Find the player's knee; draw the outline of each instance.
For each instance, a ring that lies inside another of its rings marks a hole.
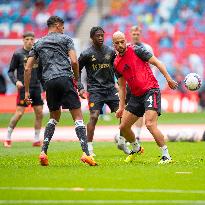
[[[92,124],[96,124],[98,119],[98,116],[97,115],[94,115],[90,116],[90,123]]]
[[[147,120],[146,119],[145,124],[148,130],[153,129],[153,128],[155,124],[152,120]]]
[[[23,116],[24,112],[20,111],[17,111],[16,113],[16,117],[19,119]]]
[[[36,112],[36,120],[42,120],[43,116],[43,113],[42,112],[38,112],[37,114]]]

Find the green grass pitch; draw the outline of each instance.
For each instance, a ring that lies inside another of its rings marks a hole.
[[[159,118],[159,124],[205,124],[205,112],[199,112],[197,113],[162,113],[162,114]],[[32,113],[26,113],[22,118],[17,125],[17,127],[32,127],[34,123],[34,114]],[[63,112],[61,116],[61,119],[58,125],[59,126],[72,126],[73,122],[71,116],[68,112]],[[111,118],[111,121],[105,121],[100,118],[99,117],[98,125],[117,125],[120,121],[115,117],[113,113],[109,114]],[[9,121],[12,116],[12,114],[0,114],[0,128],[4,128],[9,126],[8,125]],[[45,126],[48,121],[50,115],[46,114],[43,119],[43,125]],[[84,121],[87,123],[89,119],[89,115],[87,112],[83,114],[84,118]]]
[[[205,204],[205,142],[187,143],[189,142],[168,143],[169,150],[174,162],[167,165],[158,165],[160,151],[154,142],[144,142],[145,153],[137,157],[134,162],[127,164],[123,161],[126,157],[121,151],[117,150],[116,145],[110,142],[101,142],[95,143],[96,160],[100,165],[96,167],[91,167],[80,162],[81,150],[78,142],[51,142],[49,149],[49,161],[50,165],[47,167],[41,167],[38,163],[38,156],[41,149],[31,147],[31,143],[22,143],[16,142],[11,149],[6,149],[0,146],[0,204]]]

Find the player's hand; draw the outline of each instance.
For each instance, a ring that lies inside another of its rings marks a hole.
[[[124,109],[119,108],[116,112],[115,115],[117,118],[121,118],[123,114]]]
[[[25,92],[25,97],[24,102],[28,105],[32,104],[32,99],[30,97],[30,93],[29,92]]]
[[[171,79],[172,80],[169,80],[167,81],[170,88],[172,89],[176,89],[178,87],[178,83],[175,81]]]
[[[17,89],[20,89],[24,87],[22,82],[21,81],[17,81],[16,84]]]
[[[83,89],[79,91],[79,96],[83,99],[87,99],[87,92]]]

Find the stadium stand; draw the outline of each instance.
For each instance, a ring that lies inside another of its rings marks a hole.
[[[73,36],[77,28],[79,23],[87,8],[88,4],[86,0],[77,1],[73,0],[66,0],[62,1],[54,0],[53,1],[49,0],[38,0],[34,1],[26,0],[12,0],[10,1],[0,0],[0,38],[22,38],[22,32],[26,30],[33,30],[36,34],[37,39],[47,32],[45,23],[47,19],[50,15],[57,15],[65,19],[65,32],[72,36]]]
[[[143,41],[148,43],[153,47],[155,55],[159,57],[166,65],[170,73],[174,76],[179,73],[185,76],[188,72],[195,72],[204,78],[205,49],[204,45],[205,41],[204,37],[205,33],[205,2],[202,0],[195,0],[191,1],[185,0],[175,0],[171,1],[167,0],[162,1],[152,0],[140,0],[136,2],[135,0],[112,0],[110,13],[106,15],[102,18],[101,24],[104,28],[106,32],[106,41],[110,46],[112,43],[112,36],[113,32],[120,30],[128,36],[128,40],[130,40],[129,32],[131,25],[141,25],[143,29]],[[163,77],[158,75],[158,78],[161,83],[161,88],[165,90]]]
[[[152,46],[154,51],[155,55],[165,63],[170,74],[178,81],[182,81],[187,73],[192,72],[196,72],[205,80],[204,64],[205,66],[205,37],[205,1],[201,0],[165,0],[161,1],[155,0],[112,0],[108,1],[104,0],[106,4],[110,3],[110,10],[102,13],[103,8],[98,8],[99,16],[101,12],[103,16],[100,23],[106,32],[105,35],[106,45],[112,45],[112,33],[118,30],[124,31],[130,41],[129,31],[132,25],[140,25],[143,29],[143,36],[142,40]],[[89,12],[89,8],[99,1],[95,0],[83,0],[79,1],[73,0],[65,0],[63,1],[57,0],[0,0],[0,39],[21,39],[23,31],[33,30],[38,38],[42,36],[47,32],[45,23],[49,15],[57,15],[65,19],[65,32],[71,36],[76,38],[76,33],[86,13]],[[9,44],[11,45],[3,45],[4,48],[0,54],[0,68],[7,82],[7,94],[13,93],[15,89],[7,78],[7,70],[11,55],[15,49],[21,45]],[[157,78],[164,93],[168,95],[170,91],[167,92],[167,88],[164,77],[158,72]],[[187,90],[184,88],[182,83],[179,87],[178,91],[184,95],[186,95]],[[197,102],[197,95],[194,101]]]

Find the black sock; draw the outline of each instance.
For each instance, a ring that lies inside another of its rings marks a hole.
[[[47,153],[48,147],[54,133],[56,124],[57,124],[57,121],[53,119],[50,119],[45,129],[44,135],[44,139],[42,149],[43,153],[44,151],[46,155]]]
[[[77,126],[75,129],[77,137],[78,137],[81,145],[81,147],[83,151],[84,152],[85,152],[87,156],[91,155],[89,154],[87,141],[86,130],[85,126]]]

